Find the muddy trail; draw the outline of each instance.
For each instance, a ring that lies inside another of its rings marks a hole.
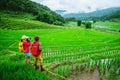
[[[95,69],[89,72],[90,71],[82,71],[81,73],[77,73],[77,74],[74,72],[71,74],[69,78],[72,80],[108,80],[104,78],[100,78],[100,74],[98,70],[99,69]]]

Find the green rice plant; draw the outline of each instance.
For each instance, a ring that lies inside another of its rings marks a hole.
[[[40,79],[44,79],[44,76],[46,80],[50,80],[51,79],[47,78],[45,74],[40,72],[41,71],[35,71],[33,67],[33,66],[26,64],[25,64],[22,62],[18,62],[4,61],[5,62],[1,62],[0,65],[0,75],[1,75],[0,79],[3,80],[15,80],[18,79],[16,80],[22,79],[23,80],[30,79],[28,80],[37,79],[35,78],[39,79],[42,78]]]

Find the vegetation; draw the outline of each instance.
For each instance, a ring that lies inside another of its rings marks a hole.
[[[85,22],[85,26],[87,30],[88,29],[92,28],[92,23],[88,21],[89,22]]]
[[[98,20],[96,21],[105,20],[109,20],[113,18],[119,18],[120,17],[119,13],[120,11],[120,7],[116,7],[114,8],[110,8],[101,10],[93,11],[95,12],[85,13],[76,13],[68,14],[64,15],[64,17],[69,18],[73,17],[77,19],[86,20]]]
[[[1,11],[5,10],[10,11],[25,12],[33,14],[35,17],[36,15],[36,19],[40,21],[45,22],[52,24],[53,24],[54,21],[58,21],[62,23],[64,23],[65,22],[63,17],[62,17],[58,14],[57,14],[51,10],[47,7],[37,3],[33,2],[29,0],[0,0],[0,10],[3,10]]]
[[[116,77],[116,80],[117,80],[117,73],[116,72],[118,69],[119,64],[118,63],[119,57],[118,56],[120,55],[119,52],[120,47],[119,44],[120,44],[119,39],[120,39],[119,35],[114,34],[110,34],[106,33],[98,32],[94,30],[78,29],[44,29],[24,30],[2,30],[1,28],[0,33],[1,37],[2,35],[0,42],[0,48],[1,50],[0,55],[1,55],[0,59],[2,62],[0,68],[4,77],[8,79],[14,79],[12,74],[10,75],[6,75],[8,74],[3,72],[6,70],[7,71],[11,71],[12,69],[13,73],[14,73],[17,68],[18,72],[15,73],[17,79],[21,77],[20,75],[22,74],[25,76],[21,79],[26,79],[26,78],[30,79],[34,79],[39,77],[38,75],[48,78],[42,73],[40,73],[36,71],[34,72],[33,66],[29,67],[31,65],[26,65],[24,62],[25,59],[23,54],[18,52],[18,43],[22,35],[24,35],[24,34],[29,36],[32,37],[32,41],[33,41],[33,37],[37,34],[40,35],[40,40],[42,43],[43,53],[44,65],[45,69],[55,74],[59,74],[54,77],[58,77],[62,76],[62,78],[65,78],[65,76],[68,76],[67,78],[69,78],[69,75],[70,75],[72,70],[76,71],[77,73],[77,65],[79,69],[81,72],[81,69],[88,65],[91,68],[88,69],[94,69],[91,67],[97,66],[95,65],[99,60],[106,59],[113,59],[111,62],[114,60],[116,62],[113,64],[117,64],[115,70],[113,72],[112,68],[116,66],[111,66],[109,71],[108,72],[110,71],[110,76],[115,71]],[[51,66],[55,63],[53,62],[59,62],[58,67],[54,68],[54,66]],[[89,65],[87,64],[91,63],[91,58],[93,61],[92,64],[94,65]],[[52,76],[51,78],[49,73],[46,75],[52,79],[53,78]],[[31,77],[27,77],[27,75],[31,75],[31,76]],[[33,61],[33,57],[31,57],[32,62]],[[104,78],[104,74],[100,74],[103,76]],[[15,67],[16,68],[11,68],[11,67]],[[115,76],[111,76],[110,77],[114,77]],[[32,76],[33,74],[35,75],[33,76]],[[117,57],[118,57],[118,58],[114,58]],[[95,60],[95,63],[93,63],[94,62]],[[55,68],[55,73],[54,71]]]
[[[67,22],[72,21],[77,21],[76,18],[72,17],[68,18],[65,18],[66,23]]]
[[[15,12],[10,12],[10,11],[6,13],[6,11],[1,11],[0,13],[1,17],[1,21],[0,26],[2,29],[10,29],[14,30],[25,29],[37,29],[35,28],[40,29],[48,29],[46,28],[51,29],[49,28],[53,29],[57,29],[62,28],[60,26],[56,26],[52,25],[42,22],[35,20],[34,21],[35,17],[35,16],[32,15],[27,13]]]
[[[0,75],[1,75],[0,79],[3,80],[17,80],[15,79],[19,80],[22,79],[23,80],[27,80],[25,79],[30,80],[35,80],[33,79],[40,80],[38,79],[45,80],[52,80],[48,78],[47,77],[44,73],[43,73],[39,71],[35,70],[34,70],[33,66],[27,64],[23,62],[23,60],[24,59],[19,59],[20,58],[17,57],[22,56],[22,58],[24,58],[24,56],[18,54],[17,53],[15,57],[15,55],[13,56],[9,56],[13,54],[8,53],[10,54],[8,55],[6,55],[6,57],[9,57],[10,59],[6,59],[5,61],[1,61],[0,66]],[[18,59],[17,60],[19,61],[14,60],[10,60],[12,59],[14,59],[12,58],[18,58]],[[5,57],[5,56],[2,56],[1,54],[0,56]]]
[[[101,22],[97,22],[94,24],[94,28],[98,30],[105,31],[106,31],[109,32],[107,31],[119,32],[120,28],[120,26],[119,28],[120,23],[116,22],[106,21],[105,22],[99,21]]]
[[[61,19],[58,14],[53,20],[53,15],[49,14],[48,8],[44,7],[46,6],[38,7],[41,5],[27,0],[20,0],[20,2],[17,0],[1,0],[0,2],[0,6],[4,6],[5,7],[0,7],[2,10],[0,13],[0,36],[1,34],[0,41],[0,76],[1,74],[0,80],[54,80],[79,80],[78,77],[80,77],[80,79],[88,77],[89,76],[84,76],[84,75],[89,74],[93,74],[97,75],[97,78],[101,80],[106,80],[104,79],[113,80],[119,80],[120,76],[120,67],[119,69],[120,63],[120,38],[119,34],[120,28],[120,23],[116,22],[116,20],[119,21],[119,18],[110,19],[113,20],[111,21],[103,21],[105,22],[99,21],[101,22],[95,20],[93,21],[82,21],[81,27],[78,27],[77,22],[78,21],[71,21],[74,19],[68,19],[67,23],[64,24],[65,27],[57,26],[56,25],[63,25]],[[40,36],[40,42],[42,43],[43,59],[43,65],[46,71],[42,72],[34,69],[33,62],[34,58],[32,55],[30,59],[32,63],[30,64],[25,63],[25,58],[24,53],[19,52],[18,49],[18,44],[22,35],[26,35],[31,37],[31,42],[33,42],[35,38],[33,38],[36,34]],[[7,7],[13,4],[13,3],[18,7],[15,7],[11,6],[10,8]],[[39,9],[44,10],[46,10],[42,13],[39,13]],[[7,1],[9,2],[5,5],[1,4]],[[22,5],[17,6],[17,2]],[[16,11],[20,8],[21,12]],[[82,77],[79,76],[83,74],[84,74]],[[115,32],[113,34],[111,30]],[[110,30],[110,33],[106,32]],[[39,20],[41,21],[37,21],[36,18]],[[38,12],[34,12],[36,11],[36,8]],[[43,20],[45,22],[40,22]],[[51,24],[55,24],[55,25],[49,25]],[[37,6],[37,8],[35,7],[33,6]],[[88,29],[91,28],[92,26],[92,29]],[[98,71],[95,73],[93,72]],[[115,22],[113,22],[114,19]],[[5,11],[8,10],[10,11]],[[46,22],[48,23],[43,23]],[[99,32],[102,31],[104,32]]]
[[[81,20],[78,20],[77,23],[78,26],[81,26],[82,22]]]

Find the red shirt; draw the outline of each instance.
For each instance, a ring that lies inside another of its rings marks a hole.
[[[29,53],[30,51],[29,46],[30,48],[30,42],[23,42],[24,53]]]

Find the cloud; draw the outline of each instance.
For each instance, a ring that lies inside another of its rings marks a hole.
[[[120,7],[120,0],[31,0],[39,3],[40,3],[49,7],[50,9],[55,10],[66,10],[66,13],[70,13],[85,12],[89,12],[94,11],[98,9],[103,9],[113,7]]]

